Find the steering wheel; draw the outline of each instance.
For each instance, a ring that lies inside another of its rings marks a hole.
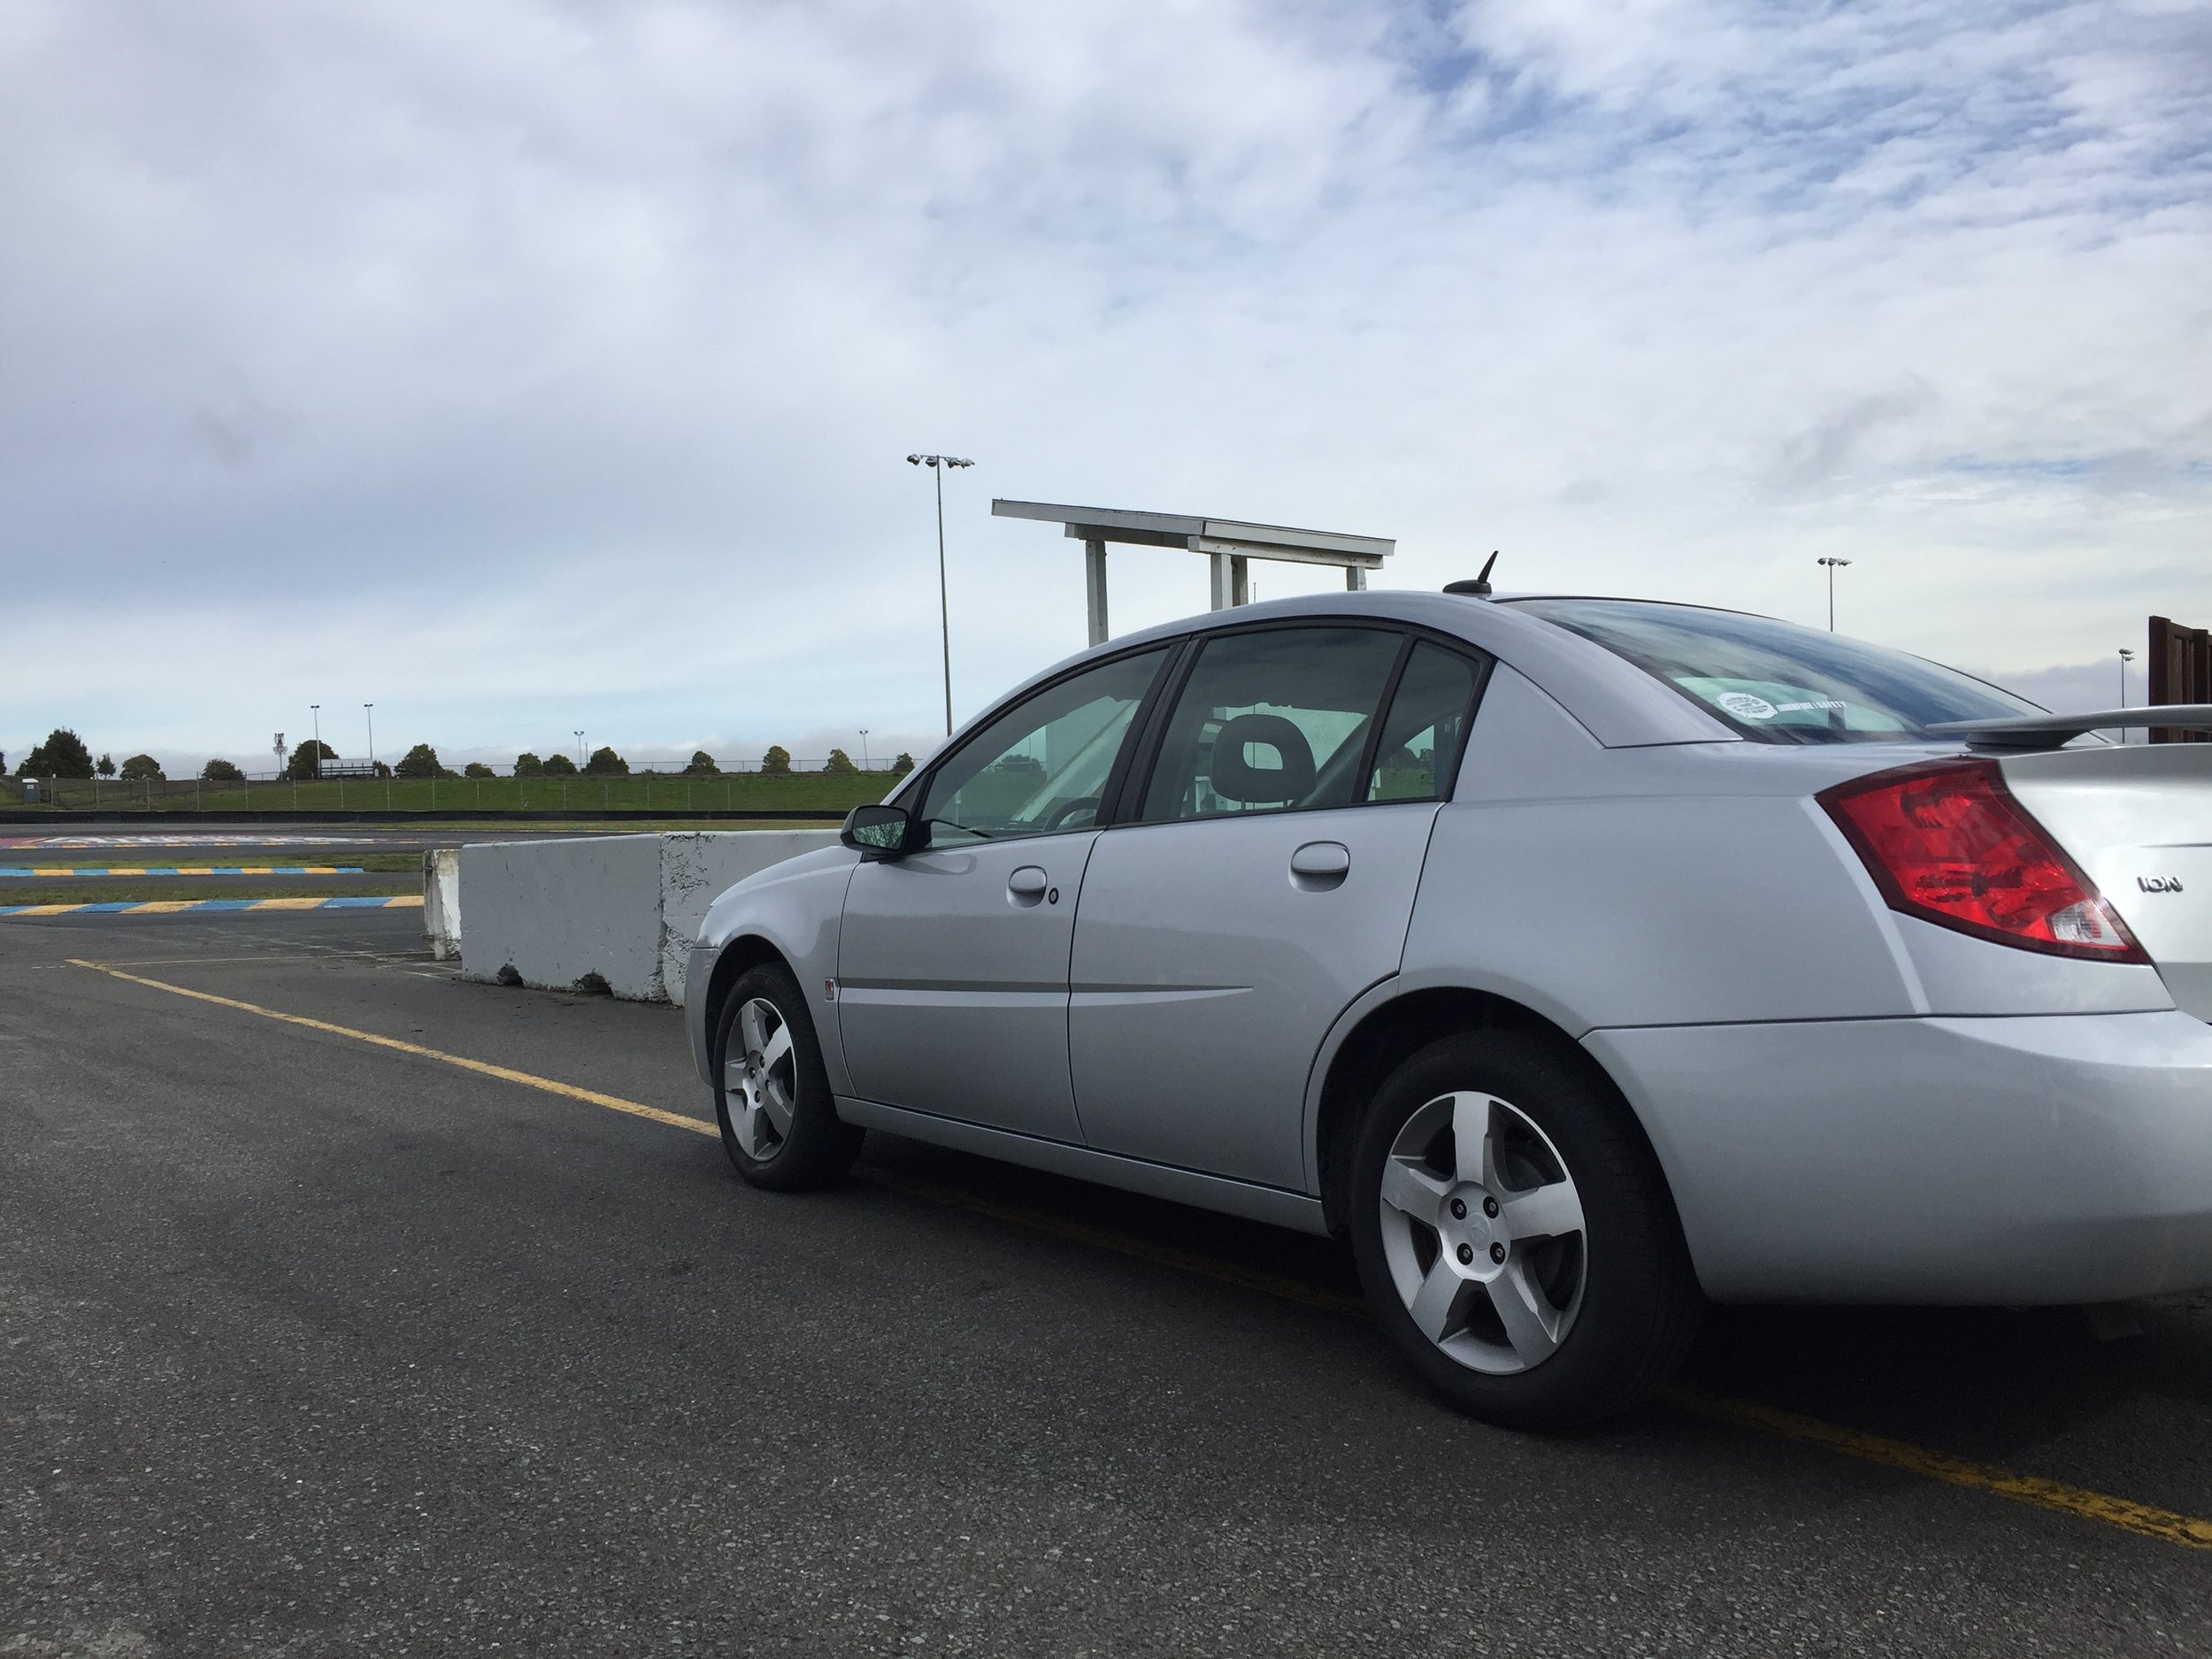
[[[1088,810],[1094,816],[1101,803],[1100,796],[1074,798],[1064,803],[1050,814],[1044,826],[1048,832],[1061,828],[1070,817],[1079,811]]]

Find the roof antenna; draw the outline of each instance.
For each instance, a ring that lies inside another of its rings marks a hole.
[[[1494,591],[1489,578],[1498,557],[1498,552],[1494,550],[1476,578],[1471,580],[1463,580],[1448,583],[1443,589],[1445,593],[1468,595],[1481,598],[1490,597]]]

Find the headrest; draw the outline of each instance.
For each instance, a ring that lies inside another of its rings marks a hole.
[[[1217,795],[1241,804],[1288,804],[1302,799],[1316,787],[1317,771],[1310,746],[1299,726],[1282,716],[1252,712],[1233,718],[1223,726],[1214,741],[1211,758],[1211,787]],[[1247,745],[1272,749],[1279,759],[1274,766],[1254,766],[1246,760]]]

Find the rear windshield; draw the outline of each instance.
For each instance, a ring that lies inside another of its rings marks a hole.
[[[1941,722],[2038,714],[2037,706],[1963,673],[1907,654],[1821,631],[1757,616],[1655,602],[1585,598],[1530,598],[1506,602],[1603,645],[1688,697],[1751,740],[1777,743],[1829,743],[1907,740]]]

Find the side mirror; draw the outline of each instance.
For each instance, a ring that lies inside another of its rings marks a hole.
[[[884,804],[869,804],[854,808],[844,820],[840,838],[842,844],[875,858],[895,857],[907,851],[915,824],[910,812],[903,807]]]

